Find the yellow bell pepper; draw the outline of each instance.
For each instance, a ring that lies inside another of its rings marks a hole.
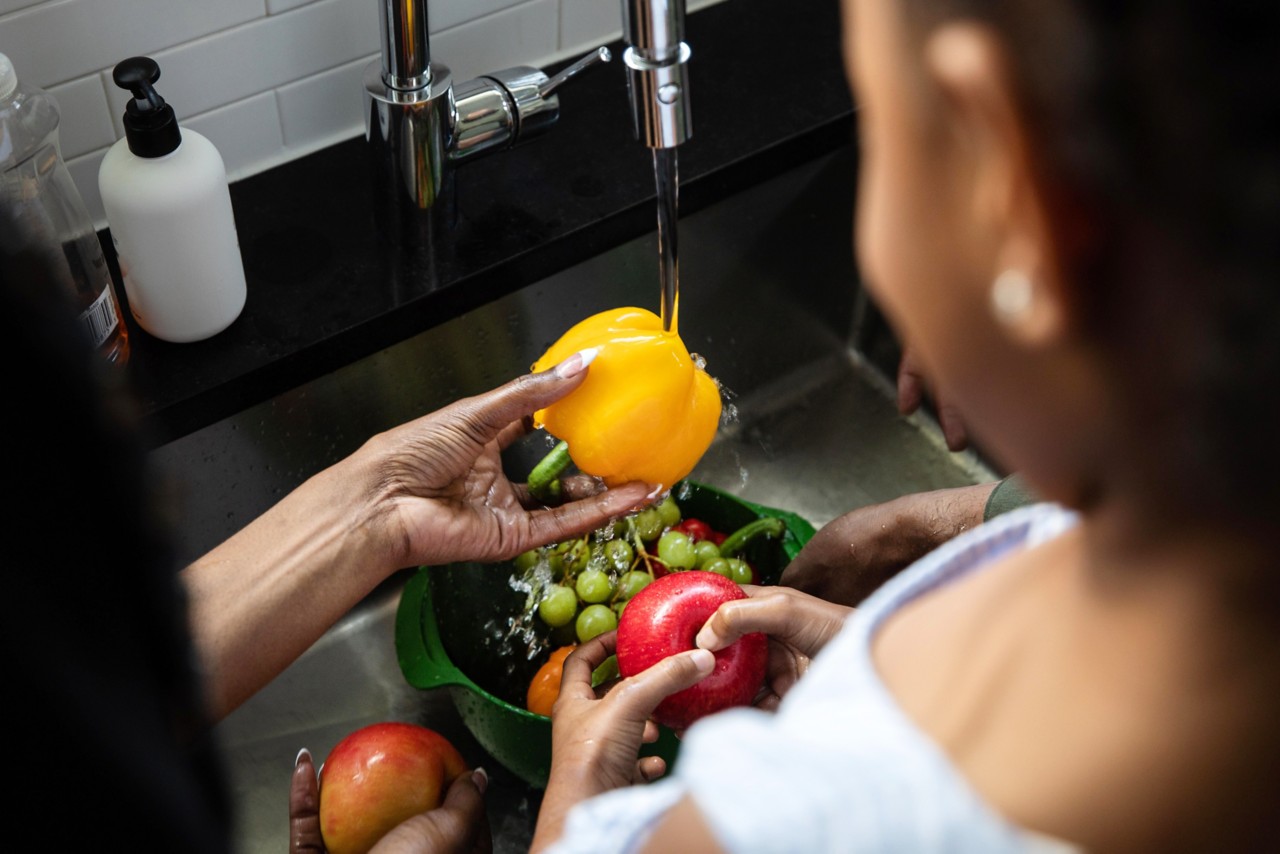
[[[580,350],[600,347],[582,384],[565,398],[534,414],[535,424],[568,444],[569,456],[580,471],[603,479],[610,487],[636,480],[668,489],[690,473],[714,439],[721,412],[721,396],[715,381],[695,362],[676,332],[663,332],[660,317],[645,309],[630,307],[604,311],[575,324],[532,366],[535,371],[549,369]]]

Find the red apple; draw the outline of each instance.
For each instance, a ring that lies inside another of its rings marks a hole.
[[[695,648],[695,638],[700,628],[722,603],[747,596],[738,584],[716,573],[698,570],[669,573],[652,582],[627,603],[618,627],[616,651],[619,671],[623,677],[633,676],[669,656]],[[767,661],[767,637],[761,633],[753,633],[716,652],[716,664],[711,674],[693,686],[667,697],[655,710],[654,720],[675,730],[682,730],[704,715],[730,707],[750,704],[763,683]]]
[[[329,854],[364,854],[390,830],[412,816],[439,807],[451,782],[467,769],[465,761],[452,744],[437,732],[422,726],[397,721],[372,724],[350,733],[331,750],[320,771],[320,795],[319,814],[322,835]]]

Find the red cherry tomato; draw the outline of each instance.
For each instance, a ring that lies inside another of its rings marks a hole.
[[[717,546],[721,545],[727,537],[727,534],[713,530],[708,538]]]
[[[713,531],[707,523],[695,518],[687,518],[676,524],[675,529],[689,536],[692,541],[696,542],[701,540],[712,539]]]
[[[655,557],[651,556],[649,560],[651,570],[655,579],[663,577],[670,573],[670,569],[662,561]]]

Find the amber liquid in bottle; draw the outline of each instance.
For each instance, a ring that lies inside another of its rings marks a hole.
[[[96,233],[89,232],[63,244],[63,250],[70,273],[71,282],[79,310],[79,319],[86,333],[99,352],[110,362],[122,366],[127,362],[130,352],[128,332],[111,284],[111,276]]]

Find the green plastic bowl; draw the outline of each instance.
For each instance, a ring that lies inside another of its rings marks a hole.
[[[508,618],[523,611],[525,594],[508,585],[513,569],[512,563],[467,563],[421,568],[408,581],[397,610],[396,647],[400,667],[409,684],[424,690],[447,688],[464,724],[492,757],[534,788],[545,788],[551,762],[551,723],[548,717],[531,713],[521,706],[524,691],[544,657],[528,662],[521,656],[499,656],[494,644]],[[783,538],[752,542],[745,555],[759,570],[763,584],[776,584],[783,569],[815,532],[812,525],[795,514],[747,502],[715,488],[688,482],[673,491],[684,516],[699,518],[726,534],[762,516],[780,517],[788,528]],[[679,741],[666,729],[657,742],[646,747],[643,753],[661,755],[673,766]],[[514,703],[497,694],[506,693]]]

